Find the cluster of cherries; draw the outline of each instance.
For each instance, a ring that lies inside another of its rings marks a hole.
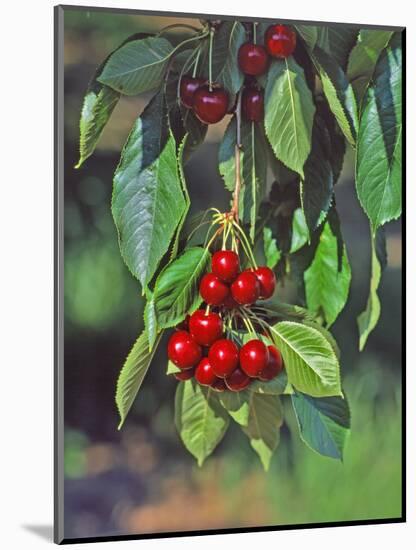
[[[192,314],[171,337],[168,344],[168,358],[181,370],[174,376],[182,381],[194,378],[199,384],[211,387],[217,391],[240,391],[246,388],[253,380],[270,381],[278,375],[283,368],[283,361],[279,350],[273,345],[266,346],[259,338],[251,339],[240,348],[233,340],[224,337],[224,328],[220,313],[199,309]],[[205,274],[200,283],[200,295],[208,306],[218,307],[223,312],[231,309],[253,304],[256,300],[270,298],[274,292],[276,281],[273,271],[267,267],[261,267],[240,272],[238,254],[229,250],[222,250],[215,253],[212,258],[212,272]]]
[[[286,58],[292,54],[296,45],[296,35],[294,31],[285,25],[272,25],[267,30],[264,36],[264,46],[249,42],[242,45],[238,53],[238,64],[243,73],[253,80],[244,88],[242,96],[242,114],[247,121],[258,122],[263,118],[264,102],[264,95],[263,90],[259,88],[254,77],[259,76],[265,73],[269,64],[269,56],[277,58]],[[187,108],[192,109],[202,123],[211,124],[219,122],[229,111],[229,96],[225,89],[217,85],[208,85],[205,79],[186,75],[181,78],[180,91],[181,103]]]

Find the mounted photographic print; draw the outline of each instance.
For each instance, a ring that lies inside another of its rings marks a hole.
[[[61,543],[405,521],[403,425],[402,313],[402,133],[404,29],[301,21],[270,20],[68,6],[55,8],[56,40],[56,294],[55,541]]]

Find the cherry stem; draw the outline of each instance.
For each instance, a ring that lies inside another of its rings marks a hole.
[[[234,221],[233,220],[233,225],[238,231],[240,235],[241,239],[241,243],[248,258],[254,268],[257,269],[257,264],[252,251],[251,248],[250,244],[243,230],[239,225],[239,224]]]
[[[209,38],[209,90],[211,93],[212,89],[212,57],[213,43],[213,39],[215,31],[214,27],[210,27]]]
[[[206,307],[205,311],[205,315],[209,315],[210,311],[210,306],[209,303]]]
[[[200,57],[201,53],[201,46],[199,46],[197,50],[197,53],[193,68],[192,77],[195,78],[196,76],[197,71]]]
[[[173,24],[165,27],[156,35],[159,36],[172,29],[179,28],[186,28],[190,30],[192,30],[196,32],[198,32],[202,29],[186,24]]]
[[[178,78],[177,91],[177,101],[180,102],[180,87],[183,76],[188,69],[191,65],[193,57],[194,57],[196,52],[200,51],[200,47],[198,51],[198,49],[192,51],[185,62],[181,70]]]
[[[257,22],[253,22],[253,43],[256,44],[257,42]]]

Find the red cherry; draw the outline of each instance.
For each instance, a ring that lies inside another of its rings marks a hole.
[[[203,277],[201,281],[199,290],[201,296],[206,303],[210,305],[222,305],[229,294],[229,290],[228,286],[221,281],[218,277],[211,273],[206,273]]]
[[[171,361],[182,370],[189,369],[196,365],[200,361],[202,354],[201,348],[187,331],[178,331],[173,333],[168,342],[168,356]]]
[[[218,314],[213,312],[206,314],[204,310],[197,310],[192,315],[189,322],[189,331],[197,343],[203,346],[209,346],[222,336],[223,330],[222,320]]]
[[[251,382],[251,378],[246,375],[241,369],[237,367],[233,372],[233,373],[225,378],[225,382],[228,389],[235,392],[240,391],[246,388]]]
[[[269,351],[265,344],[260,339],[252,339],[242,346],[239,356],[240,364],[241,368],[247,376],[256,377],[263,371],[268,364],[269,360]]]
[[[222,250],[214,253],[212,257],[212,273],[222,280],[222,281],[230,283],[236,278],[239,272],[239,259],[238,255],[234,252],[230,250]]]
[[[210,348],[208,356],[210,362],[217,377],[222,378],[231,374],[238,365],[238,359],[239,357],[238,348],[235,343],[227,339],[219,339]]]
[[[181,78],[180,89],[180,98],[183,105],[187,108],[192,108],[193,104],[194,95],[197,89],[198,89],[206,83],[206,80],[202,78],[196,78],[185,75]]]
[[[234,299],[230,293],[225,300],[223,304],[223,306],[227,308],[228,309],[234,309],[238,307],[239,307],[239,305]]]
[[[264,47],[260,45],[249,43],[245,43],[240,48],[238,54],[238,65],[244,74],[257,76],[263,74],[267,70],[268,64],[268,56]]]
[[[228,93],[222,88],[213,88],[210,92],[209,85],[198,88],[194,94],[193,108],[196,115],[200,121],[206,124],[211,124],[219,122],[227,113],[229,100]]]
[[[228,389],[227,388],[227,387],[224,380],[220,378],[217,378],[213,383],[211,386],[212,388],[213,389],[218,392],[223,392]]]
[[[296,46],[296,34],[292,29],[284,25],[272,25],[267,30],[265,34],[265,45],[268,52],[271,56],[278,58],[286,58],[292,54]]]
[[[258,376],[259,379],[263,381],[268,381],[274,378],[282,371],[283,367],[283,360],[280,351],[273,345],[268,346],[269,356],[269,360],[266,366],[260,373]]]
[[[199,363],[196,368],[195,373],[195,379],[200,383],[198,384],[209,386],[213,384],[217,378],[213,370],[212,366],[207,357],[204,357]]]
[[[191,368],[191,369],[184,370],[180,372],[176,373],[174,373],[174,377],[179,381],[185,381],[190,379],[193,378],[193,377],[195,373],[195,368]]]
[[[260,299],[267,299],[271,297],[274,293],[276,284],[276,278],[274,272],[269,268],[265,266],[262,266],[253,271],[259,281],[260,285]]]
[[[264,95],[263,91],[253,87],[254,88],[245,88],[243,92],[242,99],[242,112],[245,119],[249,121],[255,122],[259,122],[263,119],[264,109]]]
[[[248,305],[253,303],[259,298],[260,292],[260,283],[256,276],[253,272],[249,271],[244,271],[238,276],[236,280],[232,283],[231,288],[232,297],[240,304],[244,305]]]

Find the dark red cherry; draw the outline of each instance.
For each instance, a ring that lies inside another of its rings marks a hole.
[[[228,109],[229,97],[227,92],[222,88],[214,88],[210,91],[209,86],[205,85],[197,89],[194,95],[193,108],[196,115],[200,121],[206,124],[213,124],[219,122],[226,114]]]
[[[206,80],[202,78],[197,78],[186,75],[182,77],[180,85],[180,98],[183,105],[187,108],[192,108],[193,106],[194,95],[197,89],[204,85],[206,82]]]
[[[258,377],[261,372],[265,369],[269,361],[269,351],[265,344],[260,339],[252,339],[242,346],[239,356],[240,366],[246,375],[250,377]]]
[[[272,25],[267,30],[265,34],[265,45],[268,52],[271,56],[278,58],[286,58],[292,54],[296,46],[296,34],[292,29],[284,25]]]
[[[274,273],[269,267],[263,266],[254,270],[254,274],[255,274],[260,283],[260,299],[267,299],[271,297],[274,293],[276,284],[276,278]]]
[[[204,310],[197,310],[191,315],[189,323],[189,331],[197,343],[203,346],[210,346],[212,343],[221,338],[223,331],[223,326],[221,318],[217,313],[211,312],[206,314]]]
[[[233,373],[225,378],[225,384],[229,390],[237,392],[242,390],[246,388],[251,382],[251,378],[244,373],[238,366],[233,372]]]
[[[231,285],[231,290],[232,296],[236,302],[242,305],[248,305],[253,303],[259,298],[260,292],[260,284],[256,276],[253,272],[249,271],[243,271]]]
[[[180,372],[176,373],[174,373],[174,377],[179,381],[185,381],[190,379],[193,378],[195,372],[195,368],[191,368],[191,369],[184,370]]]
[[[168,342],[168,357],[177,367],[183,370],[192,368],[200,361],[202,354],[201,348],[187,331],[178,331],[173,333]]]
[[[264,95],[263,91],[253,87],[251,88],[245,88],[242,95],[242,113],[244,118],[249,121],[254,122],[259,122],[263,119],[264,111]]]
[[[227,387],[224,380],[220,378],[217,378],[213,383],[211,386],[212,388],[213,389],[218,392],[223,392],[227,390]]]
[[[217,377],[224,378],[232,373],[238,365],[239,355],[238,348],[235,343],[227,339],[219,339],[211,347],[209,351],[208,358]]]
[[[201,280],[199,290],[201,296],[206,303],[210,305],[222,305],[229,294],[229,290],[228,286],[212,273],[206,273]]]
[[[220,279],[225,282],[229,283],[235,280],[239,272],[239,258],[237,254],[233,251],[229,250],[221,250],[214,253],[212,257],[212,273]]]
[[[175,330],[188,330],[189,324],[190,314],[186,315],[185,319],[175,327]]]
[[[211,386],[217,379],[212,367],[211,363],[210,363],[208,358],[204,357],[199,363],[196,368],[195,373],[195,379],[202,385]]]
[[[225,300],[223,304],[224,307],[228,309],[234,309],[238,307],[239,307],[239,305],[234,299],[230,293]]]
[[[244,74],[256,76],[263,74],[267,69],[269,60],[266,49],[261,45],[250,43],[245,43],[240,48],[238,54],[238,65]]]
[[[259,379],[263,381],[268,381],[274,378],[282,371],[283,367],[283,360],[280,351],[273,345],[268,346],[269,356],[269,360],[266,366],[260,373],[258,376]]]

